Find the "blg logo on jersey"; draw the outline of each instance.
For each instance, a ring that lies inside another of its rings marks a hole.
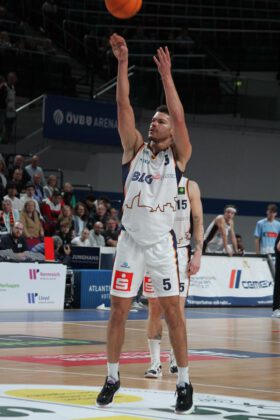
[[[112,289],[118,291],[126,292],[130,292],[131,290],[132,283],[133,273],[124,272],[122,271],[116,270],[113,283]]]
[[[139,171],[135,171],[132,176],[132,181],[145,182],[148,184],[151,184],[153,180],[153,176],[145,173],[140,173]]]

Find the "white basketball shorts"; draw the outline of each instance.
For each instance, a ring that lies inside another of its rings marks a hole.
[[[189,247],[182,247],[177,249],[179,269],[180,282],[179,285],[179,293],[180,297],[187,297],[189,288],[189,279],[187,269],[188,271],[189,255]],[[154,298],[158,297],[153,285],[152,275],[151,277],[147,272],[144,277],[143,288],[143,295],[148,298]]]
[[[151,246],[140,246],[126,231],[122,231],[119,237],[113,271],[111,286],[111,295],[120,297],[129,298],[136,296],[139,289],[143,281],[145,273],[153,278],[153,285],[158,297],[179,295],[179,281],[175,234],[173,232],[167,233],[165,237],[159,242]]]

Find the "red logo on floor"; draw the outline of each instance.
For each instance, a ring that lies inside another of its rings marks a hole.
[[[16,356],[4,356],[0,357],[1,360],[11,360],[15,361],[45,364],[56,365],[69,366],[100,365],[105,365],[107,362],[107,354],[103,352],[101,353],[66,354],[50,355]],[[144,363],[146,364],[150,363],[150,357],[148,352],[122,352],[120,362],[122,364],[140,364]],[[203,355],[197,355],[189,355],[189,360],[196,361],[224,359],[225,357],[221,356]],[[169,352],[164,350],[161,354],[161,361],[166,363],[169,359]]]

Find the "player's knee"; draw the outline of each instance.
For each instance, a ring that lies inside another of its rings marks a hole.
[[[175,329],[182,324],[182,319],[180,311],[178,309],[178,305],[171,305],[165,308],[165,319],[169,329]]]
[[[127,318],[128,310],[129,310],[126,304],[117,303],[113,303],[111,306],[110,323],[116,325],[125,323],[125,322]]]

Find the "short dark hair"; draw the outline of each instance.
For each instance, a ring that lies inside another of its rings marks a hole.
[[[167,105],[161,105],[156,108],[156,112],[161,112],[166,114],[169,115],[169,111]]]
[[[278,206],[274,203],[272,203],[267,206],[267,211],[270,211],[276,213],[278,212]]]
[[[237,207],[235,205],[231,204],[227,204],[224,208],[224,212],[225,211],[229,208],[230,208],[234,209],[237,214]]]
[[[60,190],[56,188],[54,188],[52,195],[52,197],[55,197],[62,196],[62,194]]]

